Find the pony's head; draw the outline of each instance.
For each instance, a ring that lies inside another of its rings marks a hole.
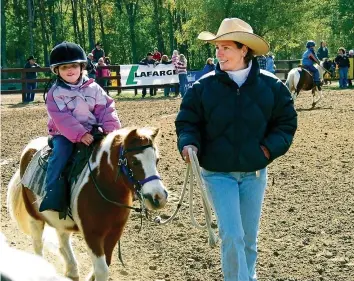
[[[156,209],[163,208],[167,202],[168,193],[160,178],[157,168],[157,164],[159,159],[158,151],[155,140],[159,130],[154,128],[130,128],[118,130],[118,134],[114,132],[108,135],[105,141],[111,142],[111,150],[112,154],[110,158],[114,170],[116,175],[118,174],[120,179],[135,192],[138,197],[140,196],[147,208],[151,210]],[[111,134],[113,134],[113,138],[109,138]]]

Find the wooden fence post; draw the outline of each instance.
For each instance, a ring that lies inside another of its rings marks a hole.
[[[27,89],[26,84],[26,82],[23,82],[21,83],[22,87],[21,91],[22,95],[22,101],[23,103],[27,100],[26,99],[27,92],[25,92],[23,91]],[[25,71],[21,71],[21,78],[22,80],[26,79],[26,75]]]

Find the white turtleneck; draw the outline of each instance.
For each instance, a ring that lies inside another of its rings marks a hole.
[[[240,87],[243,85],[247,78],[249,74],[250,70],[252,66],[252,61],[250,61],[247,68],[239,70],[233,71],[226,71],[230,78]]]

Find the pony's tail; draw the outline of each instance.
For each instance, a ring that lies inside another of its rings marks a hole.
[[[8,185],[7,198],[7,207],[11,217],[16,222],[18,227],[22,231],[26,234],[30,235],[30,216],[27,211],[23,197],[22,191],[23,187],[21,183],[20,173],[19,168],[11,179]]]

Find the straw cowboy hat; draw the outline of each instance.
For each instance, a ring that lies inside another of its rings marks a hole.
[[[269,45],[264,39],[257,35],[253,33],[253,29],[249,24],[238,18],[227,18],[222,21],[220,26],[216,35],[211,33],[207,31],[204,31],[199,34],[198,39],[212,43],[216,43],[218,41],[223,41],[227,40],[236,41],[245,45],[252,49],[255,55],[261,55],[266,54],[269,50]]]

